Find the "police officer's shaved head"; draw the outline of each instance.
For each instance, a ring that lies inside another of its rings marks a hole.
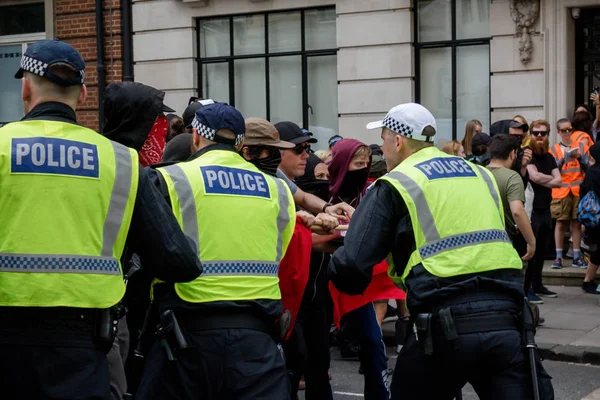
[[[79,53],[69,44],[56,40],[43,40],[30,45],[22,57],[19,69],[15,75],[16,79],[22,79],[22,99],[26,113],[38,104],[50,101],[55,101],[67,104],[74,109],[85,100],[87,92],[84,82],[85,76],[85,62]]]

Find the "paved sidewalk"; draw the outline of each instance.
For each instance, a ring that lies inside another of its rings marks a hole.
[[[552,286],[547,287],[558,294],[558,298],[543,298],[544,304],[540,305],[540,313],[546,320],[543,326],[539,327],[536,336],[537,343],[545,358],[563,361],[579,362],[596,364],[600,364],[600,295],[585,294],[580,287]]]

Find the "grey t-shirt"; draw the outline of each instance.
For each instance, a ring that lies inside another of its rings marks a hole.
[[[288,186],[293,196],[296,193],[298,188],[296,184],[292,181],[278,168],[277,169],[276,174],[277,178],[279,178],[283,180]]]

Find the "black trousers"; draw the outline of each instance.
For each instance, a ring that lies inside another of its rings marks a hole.
[[[542,272],[549,239],[553,236],[552,221],[550,209],[547,209],[534,209],[532,212],[531,223],[533,232],[536,238],[536,251],[534,257],[529,262],[525,274],[524,285],[525,295],[532,288],[537,289],[542,287]]]
[[[500,331],[459,335],[456,341],[448,341],[442,334],[434,335],[433,339],[434,351],[432,355],[425,355],[413,332],[410,332],[398,358],[391,386],[392,400],[449,400],[454,399],[459,390],[468,382],[472,385],[481,400],[504,400],[509,399],[522,400],[533,399],[529,360],[523,348],[520,331],[512,330]],[[453,312],[468,311],[469,313],[503,309],[516,311],[516,308],[506,301],[505,307],[496,300],[486,301],[468,302],[451,307]],[[542,400],[553,400],[554,396],[550,378],[542,366],[539,357],[536,361],[538,368],[538,380]]]
[[[104,350],[94,343],[91,331],[94,325],[75,321],[54,321],[50,319],[25,322],[24,323],[0,321],[0,369],[2,397],[7,399],[82,400],[110,400],[110,390],[108,364]]]
[[[301,310],[289,340],[284,346],[286,357],[286,365],[290,374],[291,388],[291,398],[296,400],[299,382],[303,374],[306,383],[305,400],[332,400],[333,396],[328,374],[330,363],[329,338],[329,327],[325,307],[315,308],[307,307]]]
[[[255,399],[272,400],[289,400],[289,382],[282,354],[272,337],[262,332],[244,329],[215,329],[198,332],[188,332],[187,336],[191,347],[177,353],[178,361],[168,361],[164,349],[156,342],[150,351],[136,399],[158,399],[162,400],[175,399],[247,400]]]

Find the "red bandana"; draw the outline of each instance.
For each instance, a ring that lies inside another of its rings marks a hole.
[[[160,116],[155,121],[150,133],[139,152],[140,161],[143,167],[161,162],[164,149],[166,142],[166,137],[169,123],[166,116]]]

